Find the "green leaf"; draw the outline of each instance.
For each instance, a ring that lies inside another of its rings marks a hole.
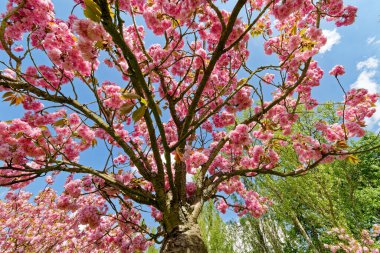
[[[133,93],[126,92],[122,94],[122,98],[127,99],[140,99],[140,96],[134,93]]]
[[[96,42],[94,46],[96,46],[94,47],[100,50],[103,50],[107,48],[108,44],[107,41],[102,41],[100,40]]]
[[[146,99],[142,98],[141,97],[140,101],[143,105],[148,106],[148,103]]]
[[[87,8],[83,11],[85,16],[86,17],[95,22],[98,23],[100,22],[100,17],[95,14],[94,13],[91,9]]]
[[[21,131],[19,132],[15,135],[15,138],[18,139],[23,136],[23,132]]]
[[[238,86],[240,86],[244,84],[248,81],[248,78],[244,78],[242,79],[238,82]]]
[[[99,6],[92,0],[84,0],[85,7],[86,7],[84,11],[84,15],[91,20],[98,23],[101,21],[101,11]]]
[[[297,33],[297,25],[296,24],[292,27],[291,34],[294,35]]]
[[[63,126],[67,124],[67,119],[61,119],[59,120],[54,123],[53,122],[53,126],[59,127]]]
[[[360,160],[357,156],[354,155],[350,155],[347,157],[347,161],[352,164],[357,164],[361,161]]]
[[[144,115],[147,108],[146,106],[143,106],[137,109],[137,110],[133,112],[132,117],[132,119],[136,122],[140,120],[143,116]]]
[[[44,131],[48,130],[49,129],[45,126],[39,126],[40,129]]]
[[[123,105],[121,108],[120,106],[119,112],[121,115],[125,115],[131,112],[135,105],[133,104],[127,104]]]

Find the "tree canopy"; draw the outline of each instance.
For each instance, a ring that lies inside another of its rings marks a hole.
[[[339,160],[357,161],[356,154],[377,146],[350,146],[349,138],[359,138],[365,135],[365,120],[373,115],[378,96],[363,89],[345,90],[338,80],[346,71],[340,64],[329,71],[332,80],[342,87],[342,100],[334,104],[334,123],[323,118],[296,125],[301,113],[314,112],[319,100],[312,96],[312,89],[320,85],[324,72],[313,58],[327,42],[321,28],[321,21],[330,22],[338,27],[352,25],[358,9],[339,0],[239,0],[235,1],[191,0],[178,1],[168,0],[76,0],[67,4],[68,16],[57,15],[52,0],[9,0],[1,17],[0,32],[1,65],[0,88],[4,101],[24,112],[21,116],[0,122],[0,186],[11,188],[4,201],[6,226],[2,226],[0,248],[12,252],[48,250],[74,252],[112,251],[118,249],[123,252],[143,251],[153,243],[162,243],[161,252],[206,252],[207,248],[200,235],[198,218],[206,201],[213,203],[222,214],[229,208],[240,216],[247,215],[258,218],[266,213],[271,201],[244,183],[246,179],[266,175],[287,177],[303,175],[320,165]],[[41,177],[46,179],[47,186],[35,197],[33,205],[28,201],[30,194],[20,190]],[[159,226],[151,230],[142,218],[141,213],[150,213]],[[91,152],[103,162],[93,165],[79,157]],[[248,60],[256,51],[262,51],[263,62],[257,66]],[[32,213],[42,221],[27,222]],[[252,49],[252,40],[261,43],[263,47]],[[225,196],[233,193],[238,197],[232,201]],[[36,231],[44,231],[42,238]],[[62,175],[67,180],[58,180]]]

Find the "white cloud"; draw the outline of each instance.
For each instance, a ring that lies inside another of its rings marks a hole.
[[[378,59],[374,57],[371,57],[367,59],[367,60],[359,62],[357,65],[357,69],[359,70],[364,69],[375,69],[377,68],[379,64],[379,60]]]
[[[366,125],[371,129],[372,127],[372,129],[377,125],[378,128],[380,125],[380,101],[376,102],[376,111],[372,117],[366,119]],[[379,129],[375,129],[376,132]]]
[[[351,85],[351,88],[363,88],[367,89],[371,93],[380,93],[380,84],[374,79],[377,74],[377,69],[379,65],[379,60],[373,56],[369,58],[360,62],[356,66],[358,70],[362,70],[358,77],[356,81]],[[380,126],[380,100],[376,104],[376,112],[370,119],[366,119],[366,123],[369,129],[373,129],[377,124],[377,127]]]
[[[376,37],[374,36],[372,37],[367,38],[367,44],[372,45],[376,44],[380,44],[380,39],[376,39]]]
[[[379,86],[380,85],[373,80],[373,79],[376,74],[376,71],[371,71],[363,70],[359,75],[359,76],[355,82],[351,87],[354,88],[358,89],[359,88],[363,88],[367,89],[370,93],[374,93],[378,91]]]
[[[320,53],[324,53],[331,50],[333,46],[340,43],[341,36],[340,35],[336,30],[336,29],[332,30],[323,30],[324,37],[325,35],[327,39],[327,40],[326,44],[320,49]]]
[[[373,37],[369,37],[367,40],[367,44],[373,44],[371,43],[375,42],[376,38],[374,35]]]

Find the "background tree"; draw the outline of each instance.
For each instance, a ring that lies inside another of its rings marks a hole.
[[[233,245],[238,237],[233,237],[235,238],[229,236],[230,232],[227,224],[223,221],[218,212],[215,208],[212,202],[209,202],[205,204],[199,217],[199,224],[202,236],[209,252],[221,252],[230,253],[234,252]]]
[[[343,240],[343,244],[349,242],[352,253],[354,248],[362,243],[363,229],[373,234],[372,225],[380,223],[378,201],[379,197],[379,182],[380,178],[379,169],[380,162],[379,149],[373,149],[366,152],[357,154],[357,157],[349,157],[344,160],[322,165],[302,177],[284,178],[273,176],[256,177],[252,180],[244,180],[247,188],[255,190],[261,195],[267,196],[273,203],[266,214],[258,219],[247,216],[241,218],[236,222],[221,223],[220,228],[223,232],[223,226],[228,226],[227,233],[224,233],[224,241],[233,240],[233,247],[236,252],[328,252],[334,248],[338,249],[341,241],[337,241],[335,237],[330,235],[330,230],[337,231],[345,230],[341,233],[350,238]],[[316,121],[323,119],[331,123],[337,120],[333,103],[318,106],[316,112],[299,113],[301,116],[295,127],[301,128],[305,131],[309,131]],[[379,137],[369,131],[363,138],[352,143],[352,147],[377,146],[380,141]],[[283,152],[278,150],[282,157],[288,157],[287,161],[292,161],[293,153],[284,147]],[[213,231],[218,229],[214,228],[208,230],[206,234],[212,239]],[[376,249],[380,246],[376,244],[370,248]],[[208,216],[202,215],[201,220]],[[330,245],[329,250],[324,246]]]
[[[378,167],[380,163],[379,158],[379,150],[377,149],[358,155],[358,163],[352,164],[348,160],[335,162],[331,164],[322,166],[304,176],[284,179],[271,176],[256,178],[254,184],[247,182],[249,188],[253,187],[260,194],[268,196],[273,202],[267,213],[258,219],[247,216],[241,218],[237,221],[231,221],[227,223],[214,223],[218,228],[207,229],[204,233],[209,238],[220,235],[217,231],[223,231],[224,242],[232,241],[234,252],[329,252],[340,247],[338,243],[343,243],[354,252],[355,247],[362,247],[366,246],[375,249],[379,249],[378,236],[373,236],[376,245],[367,244],[368,240],[363,243],[363,235],[374,233],[373,224],[380,224],[378,203],[379,195],[379,183],[380,177]],[[380,138],[370,133],[353,146],[357,146],[378,143]],[[212,212],[214,219],[218,219],[215,213],[205,209],[208,214],[200,216],[201,224],[206,221]],[[222,247],[213,252],[221,251]],[[331,245],[327,249],[324,245]]]
[[[364,119],[373,115],[378,95],[359,88],[344,93],[344,100],[337,112],[339,123],[317,122],[312,132],[305,133],[293,127],[300,107],[313,110],[318,101],[310,96],[312,88],[318,85],[324,73],[313,57],[327,41],[320,28],[321,20],[335,22],[336,26],[351,25],[354,21],[357,8],[343,5],[343,1],[301,1],[297,0],[235,1],[229,10],[224,10],[227,0],[220,3],[208,0],[185,1],[97,0],[77,0],[73,6],[74,16],[56,17],[53,3],[46,0],[10,0],[1,20],[0,36],[3,70],[0,75],[0,85],[4,100],[13,105],[21,105],[26,112],[22,117],[0,123],[0,158],[3,162],[0,185],[18,189],[45,175],[50,184],[59,172],[70,173],[56,202],[57,207],[95,233],[107,236],[121,248],[135,242],[130,238],[131,230],[146,234],[146,247],[151,239],[159,243],[163,237],[162,252],[203,252],[207,250],[200,236],[197,219],[206,201],[212,200],[223,213],[229,206],[240,215],[249,214],[258,218],[266,212],[268,199],[245,187],[242,179],[264,174],[283,176],[301,175],[320,164],[349,157],[357,148],[351,149],[347,144],[348,138],[364,136]],[[272,57],[273,63],[255,68],[248,63],[249,52],[248,43],[259,36],[264,40],[264,52]],[[98,145],[105,162],[92,167],[80,160],[78,156]],[[139,211],[150,212],[160,224],[155,233],[150,233],[141,219],[131,219]],[[276,149],[278,144],[294,151],[294,161],[280,156]],[[115,219],[109,229],[119,228],[124,237],[105,231],[106,216]],[[237,118],[241,111],[252,107],[251,115],[240,122]],[[345,73],[343,66],[336,66],[329,73],[336,77]],[[157,35],[157,44],[147,44],[145,37],[147,33]],[[11,239],[10,248],[19,252],[20,246]],[[235,192],[239,197],[233,202],[226,196]],[[83,196],[89,196],[84,205],[80,202]],[[105,250],[106,245],[98,244],[99,250]],[[110,66],[110,70],[102,70],[102,65]],[[87,18],[82,18],[81,8]],[[224,131],[229,125],[231,132]]]

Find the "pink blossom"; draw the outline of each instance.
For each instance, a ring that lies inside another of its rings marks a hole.
[[[78,219],[81,224],[87,224],[92,228],[99,226],[100,222],[100,217],[98,213],[98,209],[96,207],[92,206],[85,206],[78,210]]]
[[[15,52],[20,52],[24,51],[24,49],[22,45],[21,45],[14,47],[14,49]]]
[[[45,180],[48,184],[52,184],[54,181],[54,180],[51,176],[47,176]]]
[[[80,196],[81,192],[81,185],[82,181],[78,179],[71,181],[66,184],[65,185],[65,192],[71,196],[75,198],[78,198]]]
[[[246,145],[250,143],[251,142],[251,138],[249,135],[248,130],[249,132],[249,127],[246,125],[241,124],[237,126],[236,126],[235,130],[231,131],[230,135],[231,142],[237,145]]]
[[[329,74],[334,76],[343,75],[345,74],[345,70],[343,66],[341,65],[337,65],[333,67],[332,70],[330,70]]]
[[[220,212],[224,214],[224,212],[225,214],[228,207],[227,203],[223,200],[221,200],[218,205],[217,208]]]

